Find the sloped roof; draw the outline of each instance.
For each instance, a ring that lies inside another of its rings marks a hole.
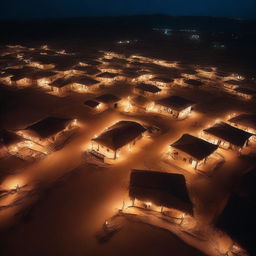
[[[88,86],[93,85],[99,83],[99,81],[90,77],[86,76],[78,76],[80,77],[75,77],[73,80],[73,82],[78,83],[80,83]]]
[[[240,129],[234,127],[226,123],[223,122],[217,123],[213,126],[203,131],[207,133],[213,135],[226,141],[232,144],[240,147],[244,146],[245,143],[253,134],[247,132]]]
[[[178,96],[172,96],[156,101],[157,104],[174,109],[178,111],[180,111],[187,108],[188,107],[194,105],[194,102],[191,101],[182,97]]]
[[[241,85],[241,81],[231,79],[224,82],[232,85],[237,85],[237,86]]]
[[[245,126],[246,127],[256,129],[256,114],[243,114],[239,115],[230,119],[229,121],[228,119],[229,122]]]
[[[134,88],[142,90],[147,92],[156,93],[161,91],[161,89],[156,86],[149,84],[142,83],[138,85]]]
[[[105,72],[98,74],[97,77],[104,78],[114,78],[118,76],[118,74],[109,72]]]
[[[72,68],[75,70],[82,71],[83,71],[87,73],[89,75],[95,75],[100,73],[101,71],[97,68],[93,66],[77,66]]]
[[[171,145],[172,147],[182,151],[195,158],[198,160],[201,160],[212,154],[216,149],[217,151],[218,146],[196,137],[189,134],[183,134],[182,137]]]
[[[111,94],[104,94],[102,95],[97,97],[96,100],[100,101],[98,102],[108,103],[112,103],[116,102],[120,100],[120,98],[115,95]]]
[[[4,145],[5,146],[10,146],[18,143],[22,141],[24,141],[24,139],[18,135],[12,132],[5,130],[0,130],[0,143]]]
[[[30,77],[33,79],[37,79],[49,77],[56,75],[58,73],[51,71],[47,71],[41,70],[43,71],[39,71],[31,74]]]
[[[174,81],[172,78],[166,77],[162,77],[159,76],[152,78],[151,81],[161,82],[166,83],[170,83]]]
[[[193,86],[202,86],[203,84],[201,81],[193,79],[188,79],[184,81],[186,82],[184,83],[186,83]]]
[[[130,177],[129,194],[130,197],[145,201],[147,202],[151,202],[157,205],[171,208],[175,208],[193,214],[193,205],[190,199],[188,191],[186,185],[186,181],[184,176],[180,174],[157,172],[159,171],[139,170],[135,170],[137,169],[131,171]]]
[[[240,87],[233,89],[237,92],[248,95],[256,95],[256,91],[246,88]]]
[[[61,88],[64,87],[70,83],[71,81],[70,79],[60,78],[57,79],[51,83],[50,82],[50,86]]]
[[[65,129],[67,126],[72,120],[72,119],[61,118],[55,117],[48,117],[26,128],[25,130],[28,130],[33,132],[38,136],[42,138],[47,138],[58,133],[59,132]]]
[[[221,214],[218,217],[217,221],[216,226],[221,229],[230,236],[236,242],[248,251],[250,255],[254,255],[256,250],[255,236],[256,222],[255,216],[256,214],[256,189],[255,185],[256,179],[256,170],[255,168],[250,171],[241,177],[240,181],[237,185],[229,198],[225,207]]]
[[[92,108],[93,108],[97,107],[100,103],[94,100],[88,100],[84,102],[84,105],[88,106]]]
[[[91,139],[113,150],[116,150],[122,147],[132,141],[144,132],[147,130],[143,126],[136,122],[130,121],[120,121],[110,127],[96,138]]]
[[[98,83],[100,82],[92,78],[85,76],[73,76],[71,77],[65,78],[61,78],[57,79],[50,84],[50,86],[58,87],[59,88],[64,87],[69,84],[72,83],[78,83],[83,84],[87,86],[90,86]]]

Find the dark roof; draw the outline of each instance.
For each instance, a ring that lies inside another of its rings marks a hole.
[[[105,72],[98,74],[97,77],[106,78],[114,78],[118,76],[118,74],[109,72]]]
[[[130,180],[129,193],[130,197],[145,201],[148,201],[160,206],[163,206],[171,208],[175,208],[186,212],[193,213],[193,205],[189,197],[189,194],[186,185],[186,181],[183,175],[179,174],[158,172],[157,171],[139,170],[131,170]]]
[[[217,123],[213,126],[209,128],[204,130],[204,132],[208,133],[224,140],[232,144],[240,147],[244,146],[245,143],[253,134],[247,132],[240,129],[234,127],[226,123],[222,122],[218,123]]]
[[[213,72],[213,69],[210,67],[201,67],[200,69],[206,72]]]
[[[48,117],[26,128],[25,130],[29,130],[34,132],[39,136],[42,138],[47,138],[58,133],[59,132],[65,129],[68,124],[73,120],[71,119],[62,118],[52,117]]]
[[[115,95],[111,94],[104,94],[100,96],[95,99],[99,101],[99,102],[108,103],[114,103],[119,101],[121,99]]]
[[[155,77],[150,80],[152,81],[161,82],[165,83],[169,83],[175,81],[171,78],[165,77]]]
[[[180,71],[185,74],[191,74],[192,75],[197,73],[198,72],[192,69],[184,69]]]
[[[84,105],[88,106],[92,108],[93,108],[97,107],[100,103],[96,101],[92,100],[88,100],[84,102]]]
[[[73,68],[74,70],[83,71],[90,75],[95,75],[101,72],[100,70],[95,67],[91,66],[77,66]]]
[[[55,68],[53,69],[60,71],[75,70],[75,69],[72,64],[70,64],[66,63],[68,64],[63,64],[55,66]]]
[[[70,79],[60,78],[57,79],[51,83],[50,82],[50,86],[56,87],[60,88],[65,86],[71,82]]]
[[[194,158],[198,159],[196,160],[201,160],[212,154],[218,147],[218,146],[201,139],[188,134],[184,134],[181,138],[172,144],[171,146],[188,154]]]
[[[49,77],[56,75],[58,73],[51,71],[37,71],[39,72],[35,72],[30,75],[31,78],[33,79],[37,79]]]
[[[73,82],[78,83],[80,83],[88,86],[93,85],[99,83],[99,81],[87,76],[78,76],[80,77],[75,77],[73,80]]]
[[[240,182],[235,186],[233,191],[223,211],[220,215],[217,220],[216,226],[221,229],[240,245],[248,251],[251,255],[255,255],[256,247],[255,239],[256,221],[255,217],[256,213],[256,189],[255,185],[256,179],[256,171],[255,167],[250,171],[248,172],[240,178]]]
[[[241,81],[230,79],[232,80],[228,80],[224,82],[230,84],[235,85],[241,85]]]
[[[101,64],[101,62],[91,59],[84,59],[81,61],[89,65],[93,65],[94,66],[95,65],[96,66]]]
[[[156,86],[149,84],[142,83],[138,85],[134,88],[149,92],[154,93],[160,92],[162,90]]]
[[[17,81],[25,78],[28,78],[28,75],[26,74],[18,74],[11,77],[12,82],[13,81]]]
[[[193,86],[202,86],[203,84],[201,81],[193,79],[188,79],[184,81],[186,82],[184,83],[186,83]]]
[[[256,114],[243,114],[239,115],[230,119],[229,122],[237,124],[244,126],[248,128],[251,128],[256,129]]]
[[[158,100],[158,101],[155,102],[158,104],[167,107],[180,111],[187,108],[188,107],[194,105],[194,102],[191,101],[179,96],[170,96],[170,97]]]
[[[4,145],[5,146],[9,146],[20,142],[24,140],[23,138],[16,134],[12,132],[5,130],[1,130],[0,133],[0,143]]]
[[[22,67],[24,68],[19,68],[17,69],[13,68],[9,68],[4,70],[6,74],[12,75],[16,76],[14,75],[28,75],[33,73],[40,72],[41,70],[37,68],[29,67]]]
[[[89,86],[100,82],[92,78],[85,76],[73,76],[71,77],[65,78],[61,78],[57,79],[49,85],[56,87],[58,87],[60,88],[65,86],[71,83],[78,83],[83,84]]]
[[[233,89],[237,92],[249,95],[256,95],[256,91],[246,88],[239,87],[237,88]]]
[[[113,150],[116,150],[122,147],[132,141],[144,132],[147,130],[143,126],[138,123],[131,121],[120,121],[110,127],[104,132],[96,138],[92,139],[93,140]]]

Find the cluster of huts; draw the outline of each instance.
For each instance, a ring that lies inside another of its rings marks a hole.
[[[254,114],[242,114],[228,120],[228,122],[218,122],[211,126],[203,130],[200,134],[200,138],[187,134],[182,135],[177,141],[170,145],[169,151],[169,155],[172,159],[181,161],[190,165],[195,169],[207,163],[207,162],[215,152],[219,148],[241,152],[242,149],[250,145],[255,143],[255,123],[256,119]]]
[[[0,130],[0,153],[2,157],[8,155],[12,155],[25,160],[35,160],[40,159],[53,151],[60,149],[64,144],[67,139],[76,131],[78,127],[77,120],[50,116],[31,124],[23,129],[22,129],[16,131]]]

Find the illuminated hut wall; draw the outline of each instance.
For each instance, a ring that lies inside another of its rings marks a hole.
[[[255,96],[256,98],[256,91],[253,91],[249,89],[239,87],[235,89],[231,92],[234,94],[245,99],[246,100],[252,100]]]
[[[158,105],[160,104],[155,104],[154,108],[158,113],[169,116],[176,119],[183,119],[189,116],[190,112],[191,114],[192,107],[190,106],[182,110],[177,110],[169,107]]]
[[[137,77],[132,79],[132,82],[135,83],[141,83],[145,82],[146,83],[155,76],[152,74],[144,74],[142,75],[141,75]]]
[[[30,149],[36,151],[45,153],[45,151],[43,147],[33,142],[23,138],[20,136],[12,132],[4,130],[3,129],[0,133],[0,140],[2,145],[1,147],[7,152],[12,155],[18,155],[22,157],[22,152],[24,152],[23,148],[24,149]]]
[[[96,101],[100,102],[99,108],[100,107],[102,109],[112,108],[113,109],[117,109],[119,107],[119,103],[121,100],[120,98],[115,95],[111,94],[105,94],[98,96],[96,99]]]
[[[130,152],[135,145],[137,141],[141,139],[144,136],[140,135],[125,145],[115,150],[111,149],[111,148],[101,144],[96,141],[92,140],[91,143],[91,149],[97,152],[107,158],[112,159],[117,159],[122,155],[123,155],[128,152]]]
[[[129,192],[129,196],[132,201],[132,206],[137,207],[149,209],[160,212],[170,209],[177,209],[171,212],[175,213],[177,218],[182,218],[184,213],[193,215],[193,204],[190,199],[188,190],[187,190],[185,177],[180,174],[170,173],[148,170],[132,170],[130,177]]]
[[[50,88],[49,84],[50,84],[55,80],[61,77],[61,74],[51,71],[42,71],[37,73],[36,73],[33,75],[32,73],[32,78],[35,84],[44,89],[48,89]]]
[[[242,115],[235,116],[232,118],[228,120],[229,124],[235,127],[251,133],[256,134],[256,114],[240,114]]]
[[[169,154],[171,159],[177,160],[190,165],[195,169],[200,166],[204,165],[212,154],[217,150],[218,146],[201,139],[188,134],[184,134],[181,138],[172,144],[169,148]]]
[[[61,124],[58,124],[59,121],[57,117],[56,120],[57,118],[56,122],[54,117],[49,117],[35,124],[30,126],[24,130],[21,130],[16,133],[21,136],[23,136],[22,137],[40,145],[46,147],[54,143],[59,139],[66,136],[70,132],[77,127],[78,127],[76,119],[72,120],[65,119],[61,120],[60,119]],[[45,126],[45,130],[49,129],[49,135],[45,136],[41,136],[41,132],[44,128]],[[57,128],[52,129],[53,126],[57,126]],[[54,123],[52,126],[52,119]]]
[[[239,151],[243,148],[249,145],[249,141],[256,137],[252,134],[229,125],[223,122],[219,122],[221,123],[217,123],[213,126],[202,131],[202,137],[211,143],[215,144],[224,149],[229,149],[237,151]]]
[[[11,86],[13,84],[11,79],[12,75],[2,75],[4,76],[0,77],[0,82],[6,85]]]
[[[133,92],[136,94],[142,95],[148,97],[153,98],[157,96],[161,95],[162,90],[155,86],[150,84],[140,84],[135,87],[134,86]]]
[[[149,82],[148,80],[148,83],[156,86],[162,89],[170,89],[172,86],[174,82],[174,80],[169,78],[163,77],[156,77],[152,78]]]
[[[191,114],[192,107],[195,103],[191,101],[182,97],[173,95],[166,98],[165,98],[155,101],[155,105],[153,109],[153,111],[157,112],[161,114],[166,115],[175,119],[183,119],[189,116],[190,112]]]
[[[13,80],[11,77],[12,83],[13,86],[22,87],[27,87],[32,85],[33,84],[33,80],[27,77],[24,77],[19,79],[15,80],[17,79]]]
[[[38,151],[43,153],[47,153],[47,150],[45,148],[38,144],[32,141],[28,140],[25,140],[23,141],[13,145],[8,146],[7,148],[8,152],[12,155],[17,155],[17,153],[21,151],[24,148],[28,148],[32,150]]]
[[[177,160],[185,163],[190,165],[195,169],[197,169],[197,167],[202,165],[206,163],[207,159],[207,156],[205,159],[201,160],[199,160],[186,153],[182,151],[171,147],[169,152],[171,156],[171,159]]]
[[[35,61],[31,61],[30,63],[25,66],[37,68],[45,70],[53,69],[55,66],[54,64],[46,64]]]

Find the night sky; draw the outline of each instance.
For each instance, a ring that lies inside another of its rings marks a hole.
[[[256,19],[256,0],[157,0],[77,0],[7,0],[5,1],[1,1],[0,18],[8,19],[19,18],[31,18],[38,17],[42,18],[63,17],[90,16],[120,15],[141,14],[166,14],[178,16],[179,15],[192,15],[215,16],[230,17],[248,19]]]

